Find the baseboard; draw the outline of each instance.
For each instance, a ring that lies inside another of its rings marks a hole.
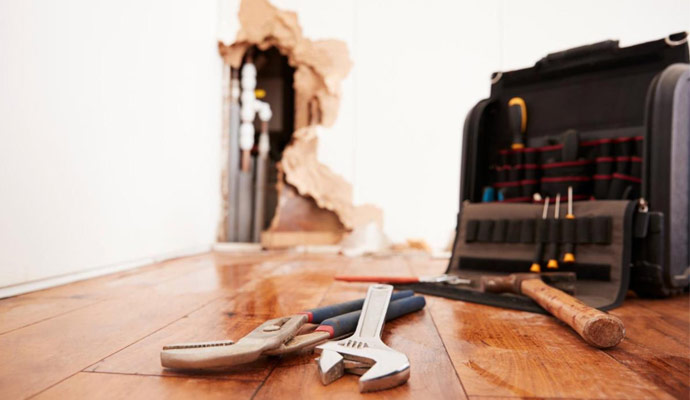
[[[192,247],[131,261],[89,269],[72,273],[37,280],[3,287],[0,287],[0,299],[71,283],[96,277],[119,272],[153,264],[176,258],[194,255],[207,252],[211,250],[211,245],[200,245]]]

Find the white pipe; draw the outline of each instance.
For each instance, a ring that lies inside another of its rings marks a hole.
[[[269,104],[256,99],[255,91],[257,82],[256,77],[257,73],[256,68],[251,62],[246,62],[242,68],[241,84],[242,90],[240,97],[241,103],[240,115],[241,121],[239,132],[239,146],[241,150],[241,175],[244,176],[240,196],[239,210],[241,222],[239,237],[241,241],[248,237],[251,228],[248,224],[249,212],[251,205],[251,181],[246,177],[251,175],[250,151],[254,143],[254,120],[257,115],[262,122],[262,129],[259,139],[258,147],[259,155],[257,159],[257,173],[256,177],[253,216],[254,216],[253,237],[254,241],[259,241],[260,232],[263,228],[263,219],[268,156],[270,145],[268,130],[268,123],[272,117],[272,111]]]

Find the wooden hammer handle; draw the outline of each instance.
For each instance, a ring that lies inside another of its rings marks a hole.
[[[521,284],[521,292],[532,299],[557,318],[571,327],[590,345],[601,348],[607,348],[615,346],[622,340],[625,334],[625,329],[621,320],[614,316],[605,313],[589,306],[560,290],[547,285],[540,279],[524,279]]]

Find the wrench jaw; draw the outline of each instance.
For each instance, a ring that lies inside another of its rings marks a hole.
[[[161,352],[161,364],[164,368],[181,369],[208,369],[225,368],[248,363],[256,360],[269,350],[278,348],[282,344],[294,337],[299,328],[307,322],[307,316],[302,314],[273,319],[265,322],[237,342],[227,341],[182,344],[166,346]]]
[[[362,309],[355,332],[352,336],[336,341],[331,341],[316,347],[316,351],[321,353],[318,363],[321,381],[326,385],[341,377],[344,373],[348,363],[348,370],[357,373],[363,373],[359,380],[360,393],[391,388],[406,382],[409,377],[410,362],[405,355],[386,346],[381,340],[381,335],[393,287],[389,285],[371,285],[368,290]],[[366,372],[366,367],[370,367]]]
[[[410,373],[410,365],[407,356],[382,344],[372,344],[377,347],[347,348],[339,342],[329,342],[316,348],[321,354],[318,360],[319,374],[323,384],[327,385],[343,376],[344,372],[352,373],[361,376],[359,380],[359,389],[361,393],[388,389],[401,385],[409,379]],[[348,365],[352,368],[344,368]]]
[[[344,374],[344,359],[338,351],[328,350],[323,350],[318,361],[320,379],[323,385],[327,385],[342,377]]]
[[[410,373],[410,366],[409,361],[403,353],[387,351],[385,357],[380,357],[378,361],[365,373],[359,378],[359,386],[360,392],[368,392],[389,389],[403,384],[409,379]]]

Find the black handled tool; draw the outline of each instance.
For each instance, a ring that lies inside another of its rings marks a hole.
[[[547,267],[550,269],[558,269],[558,245],[560,230],[560,222],[559,218],[560,204],[560,192],[556,196],[555,208],[554,213],[554,219],[549,221],[549,253],[548,251],[549,257]]]
[[[548,239],[548,227],[547,223],[549,202],[550,198],[546,197],[543,210],[542,217],[541,219],[537,221],[536,234],[536,248],[535,253],[532,264],[529,271],[536,272],[541,272],[541,262],[544,246]]]
[[[510,99],[508,104],[509,108],[509,119],[510,129],[513,135],[513,141],[511,147],[514,150],[525,148],[523,136],[526,130],[527,122],[527,114],[525,100],[519,97],[515,97]]]
[[[574,249],[576,225],[575,216],[573,212],[573,193],[572,186],[568,186],[568,211],[562,223],[562,236],[564,244],[564,252],[563,263],[575,263]]]

